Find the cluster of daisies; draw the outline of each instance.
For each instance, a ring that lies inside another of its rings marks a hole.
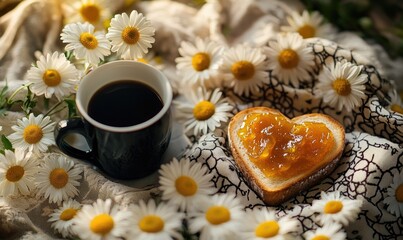
[[[6,137],[10,141],[11,147],[5,149],[3,154],[0,154],[0,197],[7,199],[11,199],[21,196],[35,196],[40,199],[46,199],[51,203],[59,203],[72,197],[77,196],[79,192],[77,188],[80,184],[82,172],[82,168],[75,165],[73,161],[66,158],[60,155],[51,153],[45,154],[55,142],[53,132],[55,123],[51,121],[49,116],[45,116],[41,114],[35,117],[32,113],[27,117],[17,120],[17,124],[10,128],[14,131]]]
[[[62,156],[57,154],[43,155],[40,157],[29,152],[5,150],[5,153],[0,155],[0,196],[9,200],[23,196],[30,197],[34,196],[40,199],[46,199],[51,203],[55,203],[59,204],[63,201],[76,196],[79,194],[78,187],[82,178],[82,168],[74,164],[73,160],[69,160]]]
[[[302,236],[306,239],[328,239],[339,240],[347,238],[343,227],[354,221],[357,217],[363,201],[347,199],[338,192],[322,193],[321,199],[315,200],[309,208],[320,228],[303,233],[299,221],[286,215],[280,218],[272,208],[257,208],[245,210],[240,200],[231,194],[217,194],[212,182],[212,177],[205,165],[185,159],[178,160],[174,159],[169,163],[162,165],[159,171],[159,185],[162,201],[151,199],[124,206],[113,203],[111,199],[102,200],[98,199],[92,204],[81,204],[72,199],[67,200],[49,216],[49,221],[54,229],[64,237],[76,237],[83,239],[182,239],[184,231],[201,239],[284,239]]]
[[[113,54],[115,59],[142,59],[154,42],[154,37],[155,30],[150,21],[141,14],[134,10],[129,15],[125,13],[115,15],[111,20],[108,30],[96,30],[95,26],[88,22],[76,22],[65,25],[61,34],[61,40],[66,44],[65,50],[67,54],[55,52],[40,56],[36,64],[29,69],[27,73],[28,87],[37,97],[43,95],[48,99],[55,96],[59,101],[75,93],[78,84],[81,77],[93,68],[105,62],[105,58]]]
[[[97,30],[107,29],[114,14],[114,13],[132,5],[136,0],[115,1],[101,0],[68,0],[61,2],[62,13],[63,15],[64,24],[79,22],[87,22],[94,26]]]
[[[264,93],[264,88],[270,85],[270,79],[291,87],[298,88],[308,81],[315,80],[313,92],[314,96],[337,111],[349,111],[356,110],[366,101],[365,86],[368,80],[368,75],[362,71],[364,67],[344,60],[329,63],[321,69],[317,79],[312,77],[318,67],[315,63],[315,55],[311,44],[298,33],[294,32],[282,32],[274,35],[261,46],[246,43],[228,47],[208,39],[196,38],[194,42],[183,41],[179,49],[180,56],[176,59],[176,65],[178,76],[180,76],[179,91],[187,99],[174,102],[178,120],[184,124],[186,132],[196,135],[204,134],[208,131],[213,131],[228,119],[234,109],[229,107],[234,104],[227,98],[219,100],[213,97],[215,93],[223,89],[227,93],[231,91],[238,96],[257,99]],[[303,12],[304,16],[309,13]]]

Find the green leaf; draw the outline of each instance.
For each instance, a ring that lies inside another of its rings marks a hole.
[[[70,118],[78,116],[75,101],[74,99],[64,99],[64,100],[68,107],[68,117]]]
[[[355,0],[357,1],[345,0],[336,1],[330,0],[301,0],[301,1],[309,11],[319,11],[327,21],[337,26],[340,31],[353,31],[366,40],[374,41],[381,45],[392,58],[403,57],[403,52],[401,44],[393,39],[402,39],[403,33],[403,6],[400,1],[392,0],[385,0],[381,1],[375,0]],[[380,25],[383,29],[377,29]]]
[[[12,150],[13,148],[12,149],[12,144],[7,137],[3,134],[1,137],[1,140],[4,147],[4,149],[8,150]]]
[[[65,51],[64,54],[67,60],[71,60],[74,56],[72,51]]]
[[[32,110],[36,105],[37,102],[35,100],[35,95],[33,94],[32,93],[29,87],[27,89],[27,95],[24,101],[23,102],[21,107],[23,111],[24,111],[26,115],[30,114]]]

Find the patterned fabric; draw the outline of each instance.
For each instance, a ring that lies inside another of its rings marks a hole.
[[[304,232],[317,227],[313,217],[304,209],[311,204],[314,199],[319,199],[321,191],[333,192],[337,190],[351,199],[363,198],[364,202],[362,209],[356,222],[346,227],[348,234],[348,239],[390,239],[403,238],[402,217],[396,217],[388,212],[383,201],[387,196],[387,189],[391,184],[394,176],[398,175],[403,170],[403,148],[399,145],[403,139],[403,116],[387,110],[385,98],[390,98],[387,91],[392,89],[392,83],[382,77],[372,65],[365,65],[364,71],[368,74],[369,80],[366,86],[368,99],[362,107],[352,112],[341,112],[327,106],[313,95],[313,89],[316,77],[324,66],[344,59],[357,64],[363,64],[359,56],[328,41],[317,39],[310,44],[315,52],[317,68],[310,82],[305,82],[303,88],[297,89],[282,84],[277,81],[276,76],[270,75],[270,83],[261,88],[263,98],[239,96],[227,89],[227,95],[239,102],[239,108],[255,106],[265,106],[275,108],[279,110],[290,118],[312,112],[318,112],[330,115],[339,121],[344,125],[346,133],[346,145],[341,159],[333,173],[315,186],[275,208],[280,216],[285,214],[298,218],[301,223]],[[213,180],[218,192],[223,193],[233,192],[242,199],[246,209],[265,206],[238,169],[232,157],[225,130],[203,136],[195,144],[185,155],[192,160],[204,163],[215,176]]]
[[[287,214],[297,218],[301,222],[304,232],[316,227],[313,217],[306,210],[314,199],[319,199],[321,190],[331,192],[337,190],[343,195],[353,199],[362,198],[364,203],[357,221],[347,227],[348,239],[396,239],[396,237],[403,237],[403,229],[401,223],[402,218],[389,214],[383,201],[387,194],[386,190],[392,182],[393,176],[402,171],[403,149],[396,144],[384,139],[362,132],[354,131],[345,135],[347,141],[343,155],[334,171],[317,185],[275,208],[280,216]],[[233,192],[241,199],[246,208],[263,207],[265,206],[255,192],[251,189],[234,162],[227,144],[225,132],[218,132],[203,136],[186,155],[191,159],[205,164],[214,175],[213,181],[218,192],[223,193]]]

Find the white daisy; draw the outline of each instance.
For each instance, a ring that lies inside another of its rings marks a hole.
[[[190,42],[185,41],[181,42],[181,47],[180,45],[179,52],[181,57],[176,58],[175,60],[177,64],[176,67],[179,75],[183,77],[182,80],[184,84],[190,86],[198,84],[204,86],[213,80],[217,77],[219,65],[221,60],[221,47],[216,43],[212,41],[207,39],[203,40],[200,38],[196,38],[194,44]]]
[[[383,202],[388,205],[388,206],[387,210],[392,214],[398,217],[403,215],[403,172],[399,173],[401,174],[396,174],[393,179],[393,181],[389,188],[387,190],[388,195],[384,200]]]
[[[296,32],[300,34],[304,38],[308,38],[319,37],[328,39],[332,39],[335,35],[335,31],[331,25],[325,22],[323,17],[320,13],[315,11],[310,13],[306,10],[305,10],[300,14],[294,10],[287,19],[289,26],[282,26],[280,30],[287,32]]]
[[[73,224],[74,218],[79,210],[81,209],[81,204],[76,201],[72,199],[68,199],[70,200],[63,202],[63,205],[59,208],[54,210],[54,211],[49,217],[48,222],[52,222],[51,227],[54,229],[63,236],[63,238],[71,237],[73,234],[72,229],[71,229]]]
[[[4,155],[0,153],[0,196],[6,197],[10,195],[19,194],[27,195],[35,188],[34,181],[34,177],[38,170],[37,163],[35,159],[31,158],[31,154],[26,154],[22,151],[16,151],[15,153],[9,150],[5,150]]]
[[[87,23],[73,23],[69,24],[64,27],[60,36],[63,43],[67,43],[64,50],[72,51],[76,58],[80,59],[84,59],[88,62],[95,65],[99,63],[106,56],[110,55],[110,42],[106,39],[105,35],[102,31],[94,32],[94,26],[86,22]]]
[[[24,117],[22,120],[20,119],[17,120],[17,125],[14,125],[11,127],[15,132],[8,136],[14,148],[24,151],[28,150],[30,152],[38,153],[42,153],[47,151],[49,146],[55,144],[54,136],[53,132],[55,123],[51,121],[49,116],[44,117],[44,115],[40,114],[36,118],[32,112],[28,117]]]
[[[154,200],[150,199],[147,204],[142,200],[140,200],[139,204],[131,205],[130,208],[133,213],[132,221],[131,226],[131,231],[128,239],[147,240],[174,239],[182,239],[180,232],[182,225],[182,219],[184,218],[184,214],[180,212],[177,212],[177,209],[169,205],[162,202],[157,206]]]
[[[36,63],[36,66],[32,66],[27,72],[27,78],[30,83],[31,81],[30,89],[34,94],[38,96],[43,95],[47,98],[51,98],[53,94],[60,101],[63,97],[75,92],[75,87],[77,86],[79,78],[79,73],[75,66],[68,61],[63,53],[54,52],[53,54],[47,54],[46,57],[42,55]]]
[[[108,21],[111,17],[111,13],[112,5],[114,1],[98,0],[62,0],[62,6],[63,12],[65,16],[65,24],[79,22],[87,22],[95,26],[97,29],[102,30]]]
[[[339,191],[325,193],[327,192],[321,192],[321,200],[314,200],[310,209],[313,213],[319,213],[317,219],[320,224],[324,225],[325,223],[334,222],[340,223],[345,226],[350,222],[354,221],[357,217],[360,210],[362,204],[362,200],[358,199],[352,200],[346,197],[341,195]]]
[[[239,238],[239,232],[242,227],[242,219],[245,215],[239,200],[232,194],[216,194],[204,201],[199,202],[195,211],[191,213],[192,217],[189,221],[189,231],[192,233],[196,233],[200,232],[200,240],[216,240],[235,239]]]
[[[278,41],[270,41],[269,46],[264,49],[269,59],[269,67],[272,71],[273,75],[277,76],[279,81],[285,84],[290,84],[295,87],[298,87],[300,82],[304,80],[310,79],[309,73],[313,68],[315,66],[314,55],[311,48],[307,46],[303,38],[298,33],[287,33],[283,34],[278,34],[276,40]]]
[[[152,66],[160,70],[163,70],[165,67],[164,60],[162,56],[157,55],[153,52],[149,51],[146,55],[141,58],[134,59],[136,60],[136,61],[151,65]],[[123,57],[121,58],[129,60],[132,58],[129,56],[129,52],[127,52],[121,56]]]
[[[38,174],[36,178],[36,183],[38,190],[38,195],[43,196],[48,199],[50,203],[56,203],[60,204],[63,200],[67,200],[72,197],[76,196],[79,192],[77,188],[80,184],[79,180],[81,179],[82,168],[76,166],[72,160],[68,159],[61,155],[54,155],[52,154],[43,161],[40,166]]]
[[[255,208],[252,210],[247,210],[245,215],[242,232],[241,233],[243,239],[250,239],[261,240],[266,239],[277,240],[290,239],[294,236],[295,237],[292,233],[297,231],[300,224],[298,220],[287,217],[278,218],[273,210],[269,210],[266,208],[259,209]]]
[[[319,97],[323,98],[323,101],[333,107],[340,111],[344,108],[345,110],[349,112],[354,109],[361,106],[367,97],[364,92],[365,90],[365,84],[368,78],[367,74],[360,74],[364,66],[358,66],[346,61],[336,62],[328,68],[324,67],[322,72],[318,76],[319,81],[316,85],[315,90],[315,94]]]
[[[111,41],[112,47],[112,51],[117,53],[119,55],[128,54],[125,52],[129,52],[130,59],[142,58],[144,54],[148,53],[148,49],[152,47],[152,45],[155,41],[154,37],[155,29],[152,25],[150,21],[144,17],[142,13],[138,13],[137,11],[133,10],[128,17],[127,13],[117,14],[112,18],[106,37]]]
[[[403,102],[401,96],[396,92],[398,91],[394,90],[391,95],[391,101],[389,106],[389,110],[402,114],[403,114]]]
[[[111,199],[103,200],[97,198],[97,201],[91,205],[84,205],[74,218],[73,223],[72,230],[80,239],[93,240],[116,239],[116,240],[124,238],[128,235],[129,229],[133,227],[131,224],[132,212],[125,209],[120,209],[118,205],[112,205]]]
[[[174,101],[177,117],[179,122],[183,122],[185,127],[185,132],[189,132],[193,129],[193,134],[197,136],[201,134],[205,134],[212,131],[221,126],[222,123],[227,123],[232,114],[233,107],[228,103],[229,99],[222,97],[222,92],[218,87],[212,91],[214,92],[206,91],[200,87],[195,91],[190,92],[189,98],[190,102],[180,101]]]
[[[182,211],[188,211],[194,208],[198,201],[202,198],[214,193],[213,184],[210,180],[211,180],[213,176],[207,173],[208,169],[200,163],[196,162],[192,162],[188,159],[181,159],[179,162],[175,157],[170,163],[162,165],[159,171],[160,177],[159,176],[160,189],[162,192],[162,199],[167,201],[178,207]]]
[[[315,230],[311,230],[304,233],[304,239],[307,240],[345,240],[347,236],[341,225],[336,223],[330,222],[332,223],[327,223],[322,227]]]
[[[233,88],[233,91],[238,94],[248,96],[259,91],[259,87],[260,87],[269,80],[267,71],[268,69],[265,61],[266,57],[262,52],[260,48],[252,48],[245,45],[237,45],[236,47],[226,50],[223,56],[223,61],[220,67],[220,71],[224,74],[225,83],[228,87]]]

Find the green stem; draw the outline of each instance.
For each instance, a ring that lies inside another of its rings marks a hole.
[[[60,109],[56,111],[52,112],[52,115],[56,114],[66,109],[68,107],[64,106],[66,107],[63,107]],[[46,115],[45,114],[45,116],[46,116]]]
[[[28,87],[28,85],[23,85],[21,86],[14,91],[10,96],[7,101],[7,105],[12,105],[13,103],[12,99],[16,96],[17,93],[18,95],[18,91],[19,92],[23,89]]]
[[[84,72],[83,70],[84,76],[88,74],[88,73],[94,69],[95,66],[96,68],[96,65],[94,65],[88,62],[85,62],[84,65]]]
[[[62,111],[64,108],[61,108],[63,109],[57,111],[53,113],[51,112],[53,111],[63,103],[65,101],[59,101],[58,103],[53,106],[53,107],[48,110],[44,116],[44,117],[49,116],[52,114]]]

